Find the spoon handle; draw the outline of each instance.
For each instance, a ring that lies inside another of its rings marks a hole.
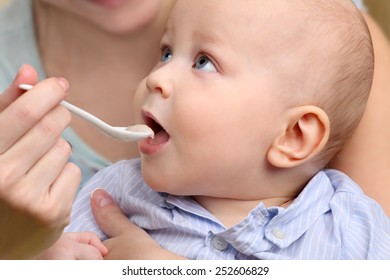
[[[79,117],[104,130],[108,130],[111,126],[106,123],[95,116],[63,100],[63,101],[60,102],[61,105],[65,107],[71,112]],[[18,86],[20,89],[29,90],[33,88],[33,86],[31,85],[26,84],[22,84]]]
[[[114,127],[106,123],[100,119],[90,113],[83,110],[78,107],[71,104],[63,100],[59,104],[65,107],[71,112],[81,118],[88,122],[105,134],[119,140],[129,142],[135,142],[147,137],[154,137],[154,133],[150,128],[145,125],[137,125],[129,127]],[[33,88],[33,85],[24,84],[20,84],[19,87],[20,89],[29,90]],[[133,128],[136,131],[132,131]]]
[[[103,130],[108,130],[112,127],[100,119],[90,113],[83,110],[78,107],[74,106],[74,105],[63,100],[59,104],[65,107],[71,112],[81,118],[85,120],[99,128]]]

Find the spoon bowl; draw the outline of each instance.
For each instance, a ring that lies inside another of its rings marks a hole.
[[[136,142],[149,137],[153,138],[154,134],[153,130],[149,127],[143,124],[139,124],[127,127],[120,127],[112,126],[106,123],[95,116],[77,107],[70,103],[63,100],[59,104],[65,107],[71,112],[81,118],[85,120],[91,124],[104,134],[114,139],[127,142]],[[25,90],[29,90],[33,88],[33,85],[24,84],[20,84],[18,88]]]

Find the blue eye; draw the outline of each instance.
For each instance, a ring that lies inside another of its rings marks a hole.
[[[160,60],[161,62],[165,62],[169,61],[172,57],[172,51],[168,48],[164,48],[163,50],[162,48]]]
[[[217,70],[216,68],[210,59],[206,56],[202,55],[203,56],[199,56],[195,62],[194,66],[193,67],[200,70],[210,72],[217,72]]]

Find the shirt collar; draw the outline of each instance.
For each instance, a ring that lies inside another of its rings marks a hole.
[[[262,216],[262,220],[258,226],[264,228],[257,228],[260,234],[264,234],[264,238],[280,248],[285,248],[301,237],[319,217],[330,209],[329,202],[334,192],[333,184],[325,172],[320,171],[313,177],[295,200],[286,208],[274,206],[267,208],[261,203],[249,213],[248,217],[230,229],[226,229],[215,217],[190,197],[177,196],[171,195],[164,195],[164,208],[170,209],[177,207],[185,211],[207,219],[219,225],[221,230],[219,234],[223,235],[226,239],[230,239],[229,242],[234,243],[234,238],[228,238],[234,236],[234,233],[242,232],[245,228],[248,221],[252,221],[255,214],[257,217]],[[296,222],[298,218],[300,220],[299,227]]]
[[[334,189],[331,182],[325,172],[320,171],[313,177],[295,200],[287,208],[277,207],[272,207],[268,209],[269,222],[265,228],[265,238],[281,248],[286,248],[302,236],[312,225],[316,220],[330,209],[329,202],[334,193]],[[300,223],[296,223],[298,219]]]

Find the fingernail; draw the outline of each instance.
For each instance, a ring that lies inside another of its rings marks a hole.
[[[70,147],[72,152],[73,152],[73,146],[70,141],[66,140]],[[94,192],[92,192],[91,197],[93,193]]]
[[[64,92],[67,92],[69,88],[69,83],[66,79],[62,78],[58,78],[58,82],[61,87],[66,91]]]
[[[91,199],[101,208],[113,203],[113,201],[112,199],[103,189],[99,188],[97,189],[95,189],[91,194]]]

